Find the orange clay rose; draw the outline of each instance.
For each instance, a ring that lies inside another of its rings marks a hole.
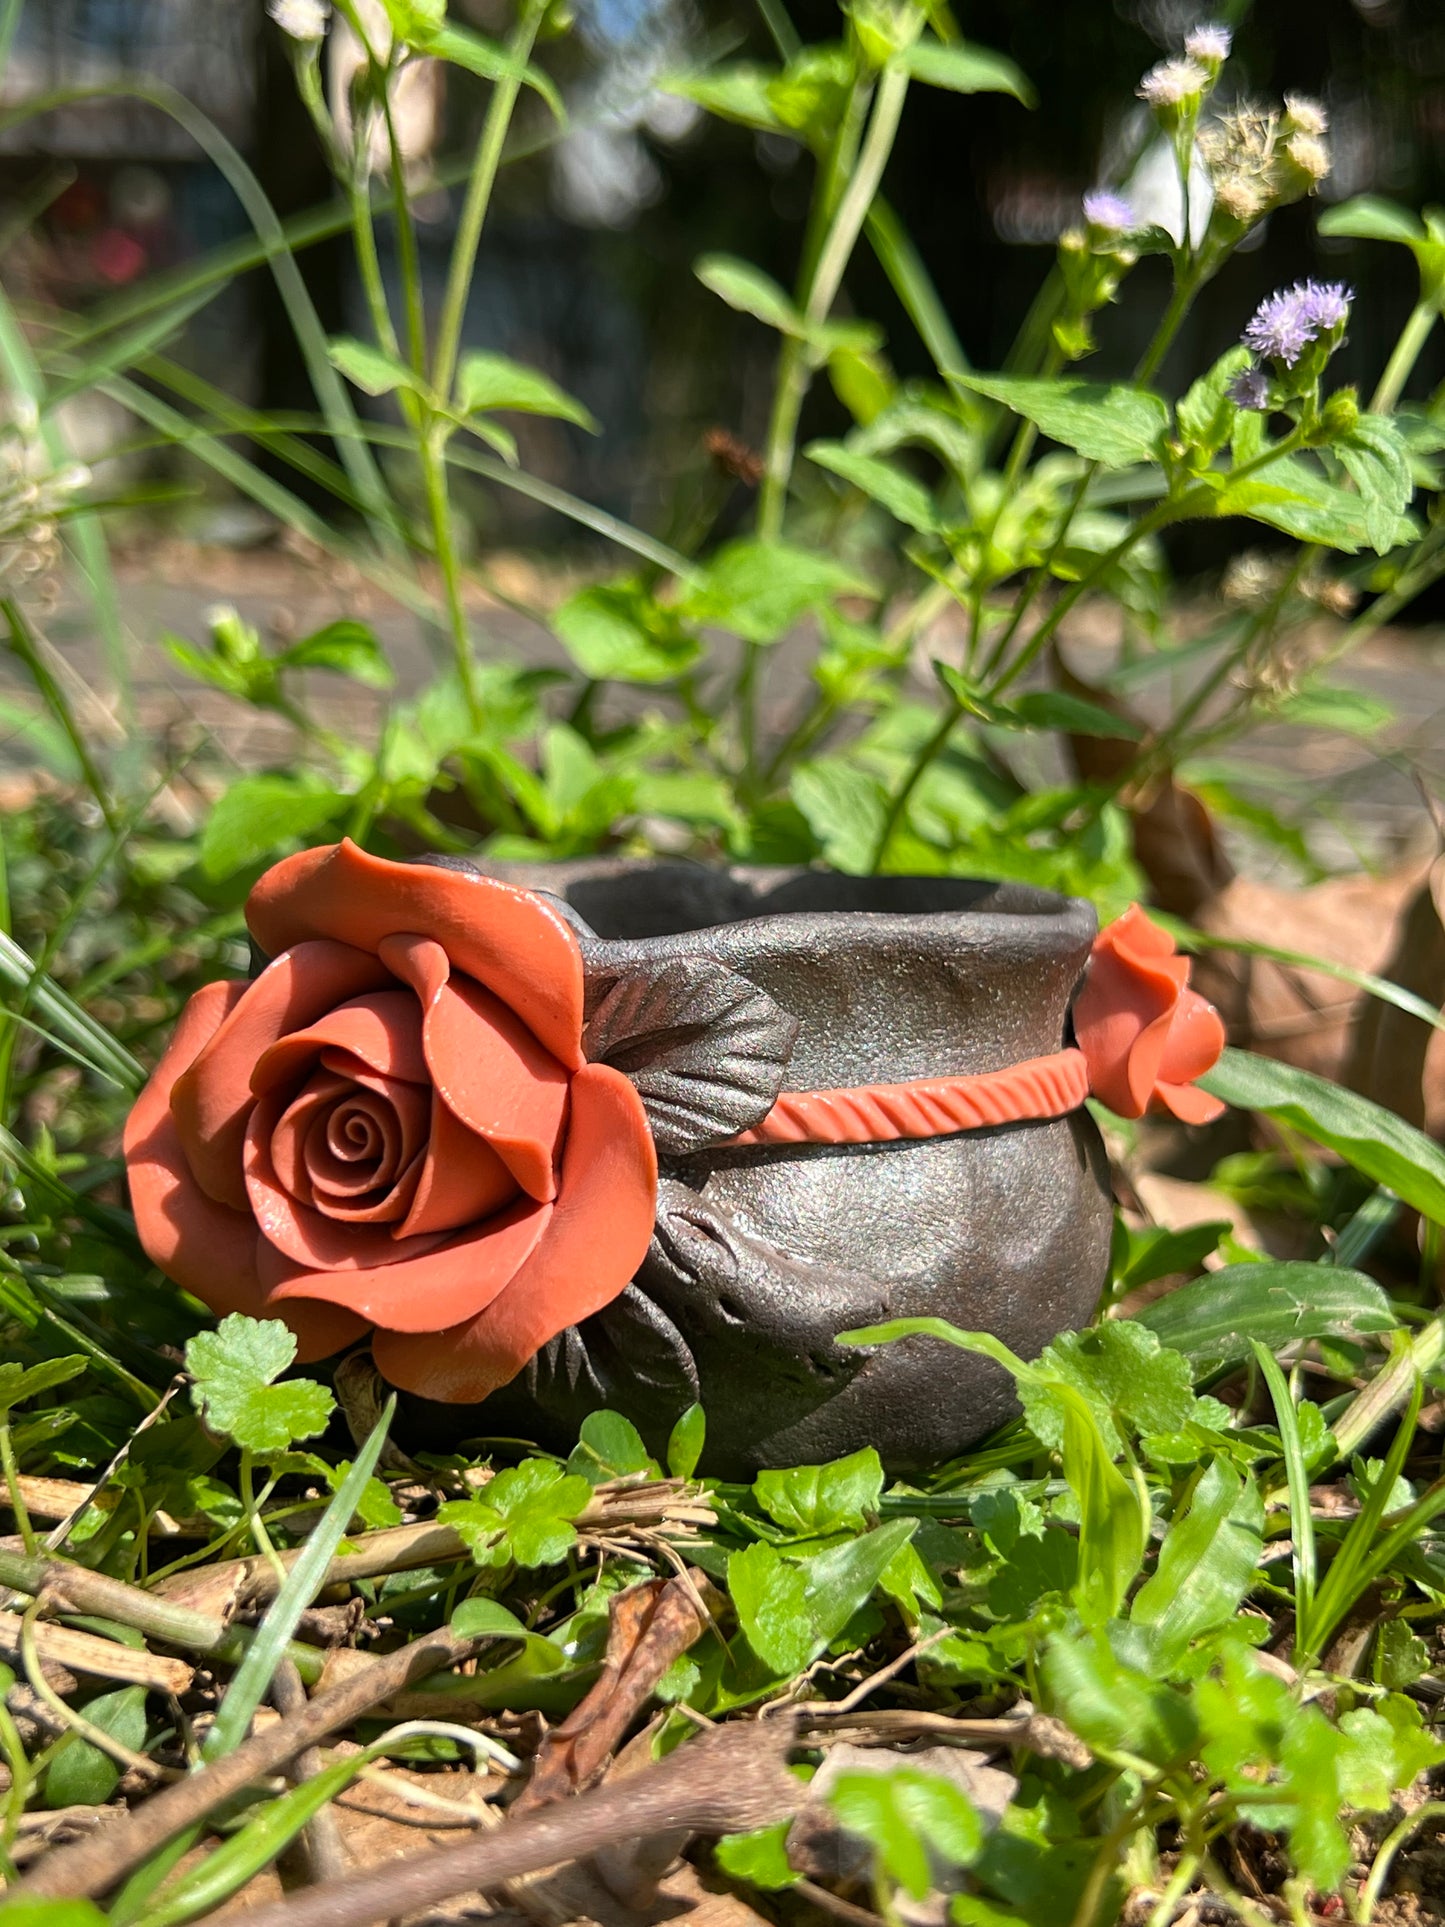
[[[212,983],[191,998],[163,1059],[131,1112],[124,1143],[141,1242],[160,1269],[215,1310],[283,1318],[297,1335],[302,1360],[324,1356],[373,1329],[372,1349],[383,1376],[403,1389],[448,1402],[478,1401],[512,1377],[552,1336],[616,1298],[643,1259],[653,1229],[657,1158],[640,1097],[620,1072],[582,1060],[583,970],[576,934],[546,899],[475,874],[377,859],[348,842],[287,858],[261,877],[246,906],[250,930],[273,962],[251,983]]]
[[[1187,1123],[1204,1123],[1218,1116],[1225,1106],[1192,1083],[1215,1063],[1225,1043],[1224,1025],[1212,1005],[1188,986],[1189,960],[1177,954],[1173,939],[1134,904],[1097,937],[1084,986],[1074,1005],[1075,1035],[1087,1061],[1092,1093],[1119,1117],[1138,1118],[1151,1109],[1166,1109]]]

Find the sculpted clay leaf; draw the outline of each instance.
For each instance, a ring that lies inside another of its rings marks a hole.
[[[589,972],[587,1022],[582,1045],[589,1061],[607,1063],[627,1076],[641,1095],[659,1152],[674,1156],[722,1142],[757,1123],[777,1100],[799,1025],[760,988],[717,963],[691,958]]]

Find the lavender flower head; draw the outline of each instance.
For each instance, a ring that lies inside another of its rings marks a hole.
[[[1185,41],[1185,52],[1188,57],[1202,63],[1219,64],[1228,58],[1232,44],[1232,35],[1230,29],[1217,23],[1199,25],[1191,31]]]
[[[1342,283],[1319,283],[1309,280],[1272,295],[1262,303],[1244,330],[1244,341],[1258,357],[1278,359],[1292,368],[1310,343],[1342,325],[1348,316],[1351,293]]]
[[[1269,380],[1265,371],[1256,365],[1235,375],[1227,385],[1227,394],[1237,407],[1254,412],[1269,412]]]
[[[1083,195],[1082,207],[1085,220],[1091,226],[1110,233],[1129,233],[1138,228],[1140,222],[1134,210],[1125,198],[1109,190],[1097,189]]]
[[[1191,58],[1176,58],[1158,63],[1144,75],[1137,90],[1138,96],[1153,108],[1175,107],[1202,93],[1209,84],[1210,76],[1204,67]]]

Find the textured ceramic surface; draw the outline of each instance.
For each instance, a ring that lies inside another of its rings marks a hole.
[[[588,987],[587,1053],[632,1075],[647,1102],[661,1162],[656,1232],[640,1271],[620,1299],[547,1344],[515,1381],[477,1408],[424,1407],[429,1432],[522,1436],[567,1449],[584,1414],[606,1404],[632,1417],[656,1451],[680,1412],[696,1398],[708,1413],[707,1468],[726,1476],[836,1456],[871,1443],[898,1472],[937,1464],[1003,1422],[1013,1405],[1009,1379],[992,1363],[920,1338],[864,1353],[837,1345],[837,1332],[895,1316],[934,1315],[994,1333],[1026,1358],[1092,1314],[1106,1273],[1110,1220],[1104,1147],[1087,1112],[910,1142],[729,1147],[715,1140],[756,1123],[777,1091],[856,1086],[997,1070],[1060,1049],[1097,925],[1090,905],[1026,887],[929,878],[857,879],[832,875],[594,861],[558,866],[485,865],[487,874],[560,898],[582,940]]]

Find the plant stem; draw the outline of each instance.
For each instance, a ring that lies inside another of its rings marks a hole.
[[[10,1508],[15,1517],[26,1554],[34,1557],[38,1551],[38,1542],[22,1494],[18,1464],[16,1460],[8,1417],[0,1422],[0,1465],[5,1477]]]
[[[885,66],[873,102],[872,113],[857,163],[839,201],[819,254],[802,307],[808,333],[815,333],[828,316],[864,222],[876,196],[897,132],[910,78],[902,64]],[[780,358],[779,376],[765,454],[766,469],[759,497],[758,531],[763,540],[776,540],[781,530],[800,414],[813,371],[810,342],[788,341]]]
[[[436,555],[441,572],[456,673],[473,727],[479,727],[484,720],[466,618],[460,565],[454,539],[444,451],[446,424],[433,424],[424,433],[419,444],[423,481]]]
[[[1396,343],[1369,404],[1370,412],[1387,414],[1393,411],[1433,328],[1440,309],[1435,302],[1421,300],[1412,310]]]
[[[444,399],[450,396],[480,240],[506,137],[521,85],[521,75],[530,55],[545,9],[545,0],[523,0],[522,9],[506,50],[510,71],[495,83],[460,215],[440,317],[432,371],[432,387]]]

